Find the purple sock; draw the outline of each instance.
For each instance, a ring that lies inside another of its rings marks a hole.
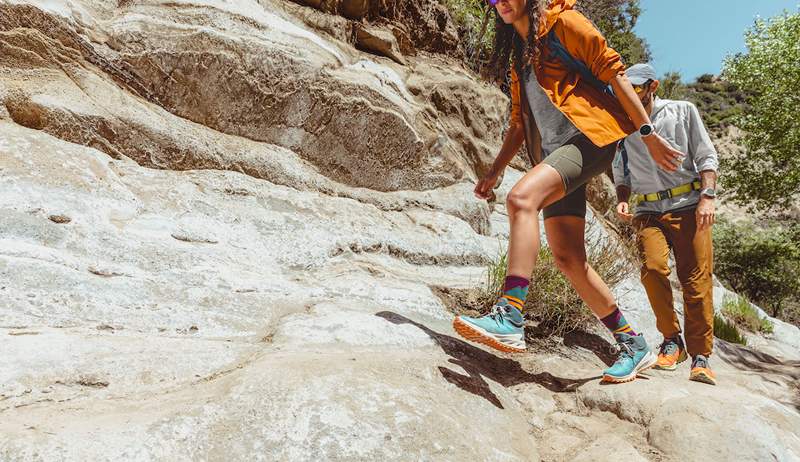
[[[512,275],[508,275],[505,280],[502,297],[504,297],[509,304],[521,311],[523,310],[525,302],[528,293],[529,279]]]
[[[519,287],[527,287],[529,284],[529,279],[518,276],[510,275],[505,278],[504,288],[502,290],[507,291]]]
[[[611,314],[601,319],[601,322],[615,335],[621,333],[625,333],[632,336],[636,336],[637,334],[631,327],[620,310],[617,307]]]

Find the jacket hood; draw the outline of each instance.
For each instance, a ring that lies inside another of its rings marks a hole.
[[[555,23],[559,16],[562,12],[574,9],[577,0],[550,0],[548,3],[543,13],[538,33],[538,37],[542,37],[548,33]]]

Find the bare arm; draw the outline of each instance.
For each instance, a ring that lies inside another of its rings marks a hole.
[[[717,176],[717,172],[713,170],[705,170],[700,172],[702,185],[702,189],[710,188],[712,189],[716,189]]]
[[[525,139],[524,130],[522,123],[512,123],[506,133],[501,149],[488,172],[478,182],[474,189],[474,193],[477,198],[487,200],[494,200],[493,189],[500,175],[518,152]]]
[[[715,199],[704,195],[701,195],[696,211],[696,217],[698,228],[701,231],[710,228],[715,222]],[[715,189],[716,185],[717,173],[713,170],[705,170],[700,172],[702,185],[702,189],[710,188]]]
[[[506,167],[516,155],[525,140],[524,129],[521,123],[517,123],[511,125],[507,131],[501,148],[490,170],[490,173],[495,173],[497,177]]]
[[[651,123],[650,118],[636,94],[628,78],[623,74],[619,74],[611,79],[610,83],[620,103],[628,116],[637,128]],[[659,167],[668,171],[676,171],[681,162],[684,154],[671,147],[668,142],[661,137],[656,133],[642,138],[651,155]]]

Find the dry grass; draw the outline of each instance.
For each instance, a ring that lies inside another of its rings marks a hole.
[[[568,280],[556,266],[555,258],[549,247],[543,246],[540,250],[537,263],[531,278],[531,284],[525,306],[525,314],[527,318],[536,322],[541,330],[550,334],[560,336],[578,330],[586,330],[596,319],[580,298]],[[588,263],[612,289],[632,274],[638,264],[635,259],[634,243],[625,240],[621,240],[614,237],[590,236],[586,250]],[[480,295],[474,295],[475,302],[483,304],[477,311],[486,312],[500,295],[506,274],[507,264],[506,256],[502,255],[487,266],[485,286]]]

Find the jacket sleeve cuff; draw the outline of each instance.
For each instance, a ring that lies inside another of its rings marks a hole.
[[[697,167],[699,171],[713,171],[718,172],[719,165],[717,160],[713,158],[709,158],[699,163]]]

